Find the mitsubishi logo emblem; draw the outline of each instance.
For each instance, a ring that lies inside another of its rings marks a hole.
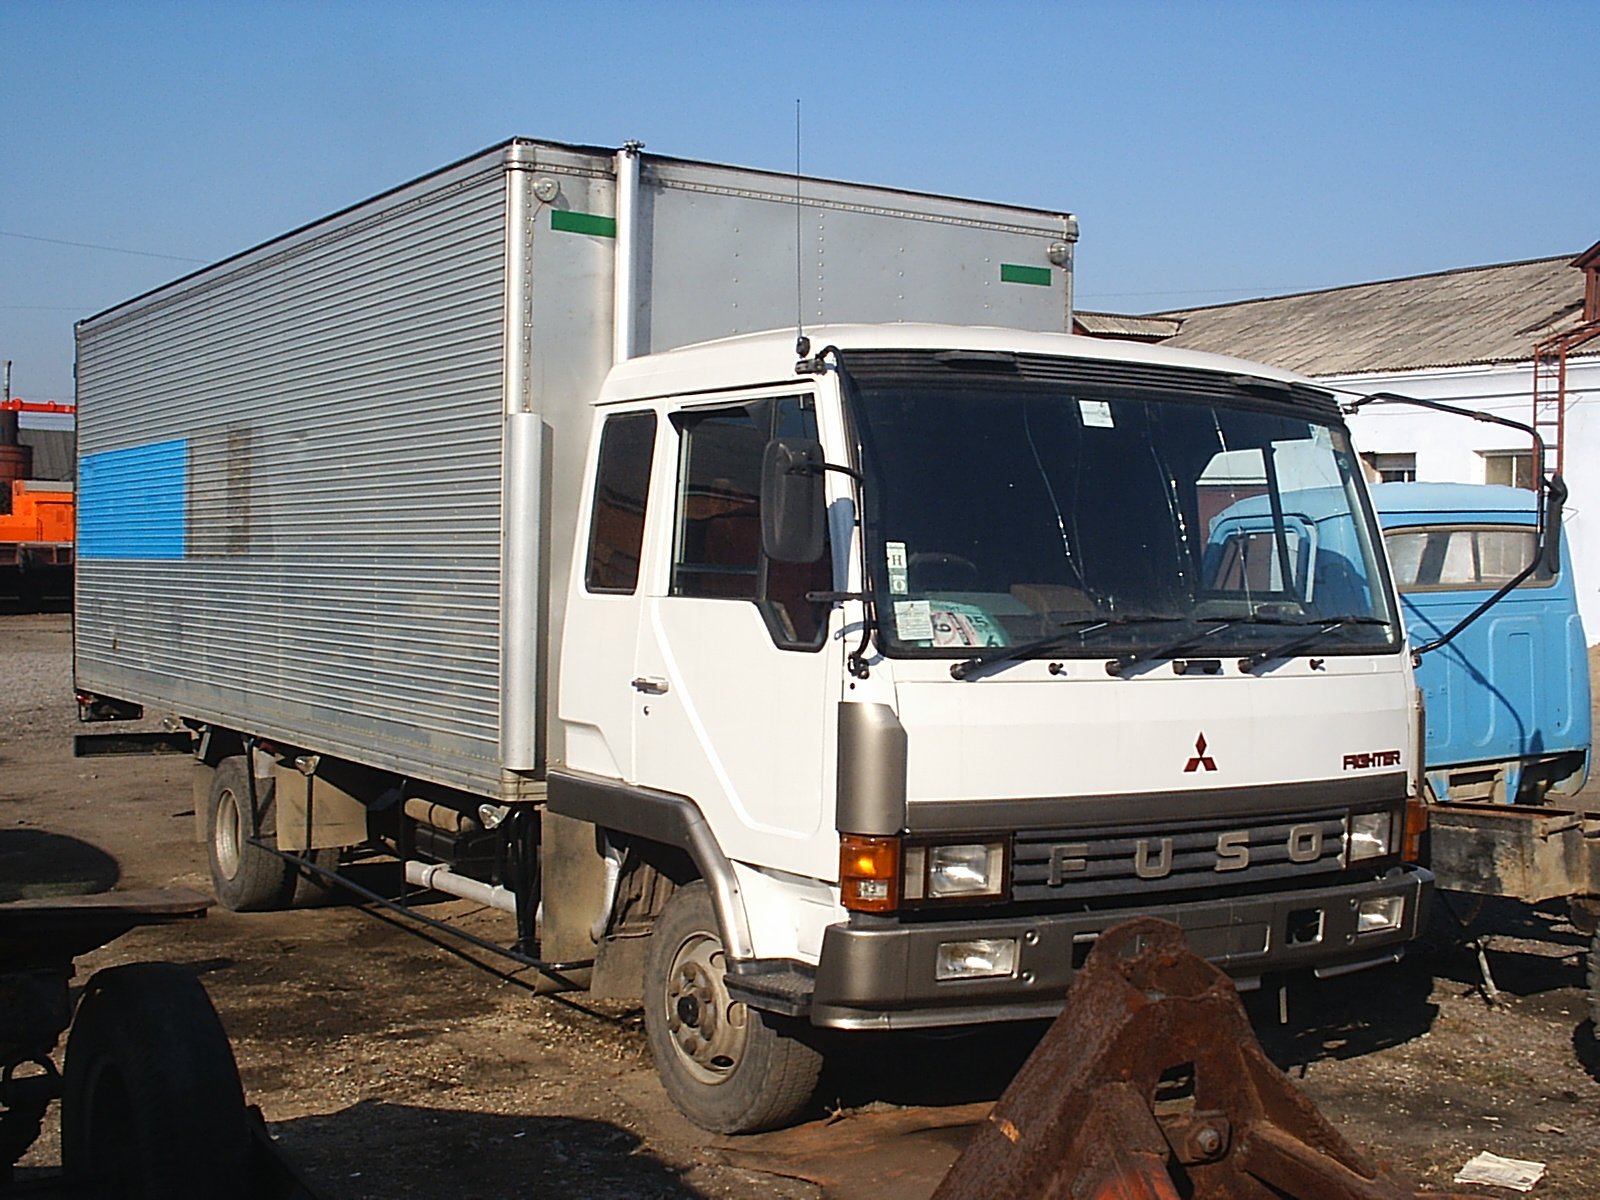
[[[1207,743],[1203,733],[1200,733],[1195,744],[1195,755],[1188,760],[1184,768],[1184,773],[1191,773],[1201,770],[1210,772],[1218,769],[1214,758],[1207,754]]]

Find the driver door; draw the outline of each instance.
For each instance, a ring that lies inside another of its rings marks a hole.
[[[806,593],[833,589],[830,552],[813,565],[772,563],[762,554],[759,503],[761,463],[765,444],[774,435],[817,437],[815,414],[809,395],[784,393],[685,407],[669,415],[669,437],[676,437],[675,505],[665,566],[643,603],[635,655],[634,766],[639,783],[694,798],[729,857],[808,874],[825,874],[834,867],[837,835],[824,815],[832,792],[835,709],[839,698],[841,650],[829,633],[830,603],[807,601]]]

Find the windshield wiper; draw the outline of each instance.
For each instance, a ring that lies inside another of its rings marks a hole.
[[[972,672],[983,666],[1014,661],[1052,650],[1072,642],[1075,638],[1080,640],[1102,629],[1136,624],[1172,622],[1184,619],[1176,616],[1154,615],[1108,615],[1063,622],[1056,632],[1030,641],[1011,646],[995,648],[951,665],[950,674],[958,680],[968,678]]]
[[[1238,664],[1241,672],[1253,673],[1255,668],[1272,659],[1290,657],[1296,652],[1313,644],[1329,633],[1346,626],[1387,626],[1390,622],[1375,617],[1347,615],[1301,623],[1310,627],[1307,632],[1279,645],[1260,650],[1240,659]]]
[[[1106,661],[1105,669],[1109,675],[1118,676],[1129,667],[1139,662],[1167,658],[1190,649],[1204,640],[1251,618],[1238,617],[1234,618],[1219,618],[1211,628],[1201,631],[1196,628],[1189,629],[1184,635],[1158,647],[1146,650],[1136,650]]]

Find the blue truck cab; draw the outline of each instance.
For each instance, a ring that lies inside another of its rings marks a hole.
[[[1423,656],[1416,675],[1426,703],[1425,769],[1438,802],[1537,803],[1576,792],[1586,780],[1591,736],[1590,695],[1586,647],[1565,543],[1558,572],[1540,569],[1446,645]],[[1537,496],[1530,490],[1488,485],[1394,483],[1371,489],[1410,641],[1417,648],[1445,634],[1529,564],[1537,547]],[[1331,487],[1309,487],[1282,493],[1287,539],[1276,542],[1265,497],[1249,498],[1226,507],[1211,526],[1205,559],[1207,577],[1222,583],[1239,576],[1264,591],[1280,590],[1286,574],[1300,600],[1295,613],[1307,619],[1364,610],[1357,588],[1358,535],[1347,506]]]
[[[1424,655],[1416,673],[1426,704],[1425,768],[1438,801],[1537,804],[1578,791],[1587,777],[1591,730],[1590,690],[1586,647],[1567,548],[1563,541],[1558,571],[1542,567],[1444,647]],[[1443,635],[1527,566],[1535,553],[1538,517],[1535,492],[1504,486],[1394,482],[1371,489],[1411,643],[1417,647]]]

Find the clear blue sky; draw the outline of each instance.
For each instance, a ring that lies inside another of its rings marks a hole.
[[[70,398],[73,320],[510,136],[611,145],[636,137],[659,153],[790,170],[795,98],[803,99],[806,173],[1070,210],[1080,215],[1079,305],[1142,312],[1582,250],[1600,237],[1600,160],[1593,152],[1592,59],[1600,8],[1595,2],[1174,3],[833,2],[487,3],[0,0],[0,358],[15,359],[14,391],[31,399]]]

